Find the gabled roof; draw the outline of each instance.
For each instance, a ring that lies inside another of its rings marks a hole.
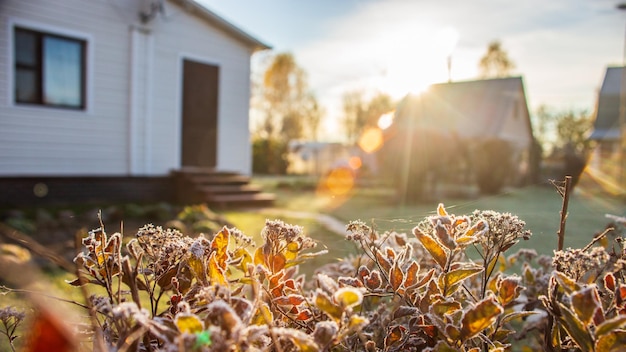
[[[593,140],[603,140],[620,139],[619,119],[620,98],[623,75],[623,67],[608,67],[598,96],[596,116],[594,123],[594,130],[589,138]]]
[[[508,77],[503,78],[446,83],[432,85],[428,90],[420,96],[408,96],[399,107],[399,115],[419,116],[413,123],[420,127],[455,133],[464,137],[489,136],[499,136],[504,126],[504,119],[515,114],[524,119],[529,131],[532,132],[522,77]]]
[[[188,11],[206,21],[210,24],[222,30],[243,43],[254,51],[271,49],[271,46],[267,45],[234,25],[197,2],[196,0],[169,0],[181,6]]]

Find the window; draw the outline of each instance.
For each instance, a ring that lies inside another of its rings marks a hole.
[[[55,34],[41,32],[30,29],[14,27],[14,99],[17,104],[31,104],[76,109],[86,109],[86,97],[85,90],[86,84],[85,71],[86,41]]]

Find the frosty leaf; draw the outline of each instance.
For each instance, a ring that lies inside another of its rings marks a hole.
[[[445,209],[444,205],[441,203],[439,203],[437,209],[437,214],[440,216],[448,216],[448,214]]]
[[[375,250],[375,253],[376,259],[381,268],[386,272],[390,272],[389,271],[391,268],[391,264],[388,260],[380,251],[381,250]]]
[[[593,349],[591,337],[588,332],[583,323],[571,310],[561,303],[557,302],[559,306],[561,314],[562,314],[560,318],[564,324],[562,324],[567,333],[582,350],[589,351]]]
[[[608,319],[598,326],[595,332],[596,337],[600,337],[613,331],[618,329],[622,329],[626,324],[626,315],[620,315],[610,319]]]
[[[393,290],[396,291],[400,288],[404,281],[404,274],[400,268],[399,267],[398,263],[396,262],[392,267],[390,271],[389,272],[389,278],[390,284]]]
[[[277,272],[285,268],[286,260],[285,256],[281,253],[276,254],[270,257],[270,268],[273,272]]]
[[[458,245],[465,245],[470,244],[477,240],[479,235],[483,233],[488,228],[488,224],[485,220],[481,220],[475,224],[463,234],[455,239]]]
[[[343,313],[341,309],[331,301],[329,297],[322,291],[318,290],[316,294],[315,301],[315,305],[320,309],[327,314],[332,318],[336,320],[340,319]]]
[[[581,289],[581,287],[577,282],[566,275],[565,274],[558,271],[555,271],[555,277],[559,285],[564,289],[566,293],[570,294]]]
[[[252,324],[257,325],[263,325],[270,324],[273,320],[273,314],[266,303],[262,303],[257,310],[255,314],[252,319]]]
[[[297,306],[305,302],[306,301],[304,297],[300,295],[293,294],[289,294],[291,295],[277,297],[274,300],[275,303],[281,305],[290,305]]]
[[[216,252],[212,252],[209,258],[208,266],[209,268],[209,275],[211,283],[214,284],[227,285],[227,279],[225,278],[224,271],[220,266],[217,259]]]
[[[617,330],[611,331],[609,333],[602,336],[597,340],[596,345],[595,351],[600,352],[619,352],[624,350],[624,346],[626,346],[626,331],[622,330]]]
[[[503,313],[503,308],[496,302],[494,297],[490,296],[469,309],[464,315],[462,319],[461,339],[466,340],[474,336],[493,324],[499,315]]]
[[[354,315],[350,317],[349,324],[348,323],[349,328],[354,330],[360,328],[369,323],[369,320],[361,316],[357,315]]]
[[[601,305],[597,290],[594,286],[590,286],[576,292],[571,295],[572,307],[577,316],[580,318],[584,325],[589,324],[595,313],[597,309],[601,309]]]
[[[204,328],[202,321],[195,315],[187,314],[181,314],[175,317],[175,324],[180,332],[183,333],[193,334],[203,332]]]
[[[505,305],[511,302],[517,298],[521,292],[523,288],[520,284],[519,277],[506,277],[498,281],[498,297],[502,305]]]
[[[476,266],[477,267],[472,267],[453,270],[445,274],[444,279],[445,288],[449,288],[462,281],[473,276],[474,276],[483,271],[483,268]]]
[[[211,242],[211,248],[216,254],[216,259],[217,263],[222,269],[226,269],[228,257],[228,251],[227,253],[229,242],[230,234],[229,230],[224,226],[221,231],[217,233]]]
[[[251,256],[249,252],[244,248],[238,248],[234,253],[234,257],[237,259],[241,258],[240,259],[238,266],[240,270],[244,271],[244,273],[247,269],[249,263],[250,265],[253,261]]]
[[[614,291],[616,286],[616,282],[615,277],[612,273],[608,273],[604,276],[603,280],[605,287],[607,290]]]
[[[380,274],[379,271],[372,271],[370,275],[365,278],[364,282],[366,287],[370,289],[371,290],[375,290],[381,288],[382,284],[382,279]]]
[[[406,276],[404,284],[406,288],[408,288],[417,284],[418,280],[418,275],[420,270],[420,266],[419,265],[416,261],[412,261],[407,270],[406,271]]]
[[[431,308],[431,312],[437,315],[438,316],[443,316],[446,314],[450,314],[462,308],[460,302],[454,301],[440,301],[433,304],[432,304]]]
[[[394,345],[400,342],[404,337],[406,329],[405,327],[398,325],[397,325],[390,328],[384,341],[385,349],[386,350],[387,350]]]
[[[347,308],[356,306],[361,304],[363,299],[363,295],[360,290],[355,288],[349,287],[344,287],[335,292],[333,296],[334,300],[342,307]]]
[[[300,248],[299,244],[296,242],[292,242],[288,243],[284,252],[285,259],[288,261],[294,260],[297,256]]]
[[[501,324],[505,324],[515,319],[520,318],[526,317],[532,315],[539,313],[535,311],[515,311],[504,316],[501,321]]]
[[[424,247],[431,255],[435,261],[439,264],[441,268],[445,268],[448,259],[448,255],[446,251],[442,245],[437,242],[434,238],[424,233],[416,226],[413,230],[414,235],[415,235]]]

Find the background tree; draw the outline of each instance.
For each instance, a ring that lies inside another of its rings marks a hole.
[[[306,137],[307,139],[316,138],[323,111],[319,106],[315,97],[309,90],[306,72],[297,64],[293,55],[289,53],[281,53],[271,56],[262,77],[258,77],[254,84],[253,105],[260,120],[253,132],[253,171],[261,173],[284,173],[286,169],[285,158],[289,141]]]
[[[512,62],[507,53],[502,47],[500,40],[495,40],[490,42],[488,46],[487,51],[484,56],[480,59],[479,66],[480,74],[481,78],[497,78],[509,76],[511,72],[515,67],[515,64]]]
[[[378,93],[372,97],[368,102],[363,92],[357,90],[348,92],[343,95],[343,125],[346,132],[346,136],[348,143],[355,144],[358,140],[364,130],[369,127],[376,127],[380,116],[394,109],[395,103],[391,97],[384,93]]]

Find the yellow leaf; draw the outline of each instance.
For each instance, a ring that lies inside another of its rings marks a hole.
[[[252,320],[252,324],[255,325],[267,325],[273,322],[273,314],[266,303],[262,303],[257,310]]]
[[[354,315],[350,317],[349,323],[348,325],[350,329],[358,329],[368,324],[369,323],[368,319],[358,315]]]
[[[216,254],[216,258],[217,262],[222,269],[226,269],[228,257],[227,249],[228,249],[230,235],[229,230],[224,226],[221,231],[216,234],[211,243],[211,248]]]
[[[218,284],[226,286],[227,285],[227,281],[224,275],[224,270],[220,266],[217,261],[216,252],[212,252],[210,256],[208,265],[209,269],[209,277],[212,284]]]
[[[597,340],[596,345],[595,351],[600,352],[616,352],[623,351],[626,344],[626,331],[622,330],[614,330],[602,336]]]
[[[265,260],[265,256],[264,249],[268,244],[265,245],[260,247],[256,249],[254,256],[254,264],[257,265],[262,265],[267,266]]]
[[[414,235],[415,235],[424,247],[431,255],[435,261],[439,264],[441,268],[445,268],[448,260],[448,255],[445,248],[440,244],[432,237],[424,233],[416,226],[413,230]]]
[[[444,205],[441,203],[439,203],[437,208],[437,212],[439,216],[447,216],[448,214],[445,209]]]
[[[461,337],[464,341],[476,335],[493,324],[499,315],[503,313],[503,308],[496,302],[494,297],[490,296],[469,309],[464,315],[462,319]]]
[[[296,242],[292,242],[288,243],[284,252],[285,259],[288,261],[294,260],[297,256],[300,248],[299,244]]]
[[[478,236],[488,228],[488,224],[485,220],[481,220],[475,224],[463,234],[455,239],[458,245],[463,245],[470,244],[477,240]]]
[[[180,314],[176,316],[175,320],[175,324],[180,332],[183,333],[193,334],[201,332],[205,329],[202,322],[196,315],[186,314]]]
[[[462,281],[473,276],[474,276],[483,271],[483,267],[472,267],[468,268],[464,268],[451,271],[445,274],[444,280],[445,288],[449,288]],[[450,294],[450,292],[447,293]]]
[[[315,301],[316,306],[327,314],[332,318],[338,321],[341,317],[343,312],[338,306],[333,303],[327,295],[323,292],[318,290],[316,294]]]
[[[334,300],[342,307],[346,308],[349,307],[353,307],[361,304],[363,299],[363,295],[361,291],[355,288],[349,287],[345,287],[336,291],[333,296]]]
[[[194,255],[190,255],[188,261],[188,265],[191,270],[192,273],[196,279],[202,282],[206,281],[206,276],[204,267],[203,258],[200,257],[200,258]]]
[[[234,257],[237,258],[241,258],[241,260],[239,263],[239,268],[244,272],[248,271],[247,270],[248,264],[251,264],[253,261],[251,256],[249,252],[244,248],[238,248],[234,253]]]
[[[599,337],[605,334],[607,334],[614,330],[621,329],[626,325],[626,315],[620,315],[610,319],[608,319],[598,326],[595,332],[596,336]]]

